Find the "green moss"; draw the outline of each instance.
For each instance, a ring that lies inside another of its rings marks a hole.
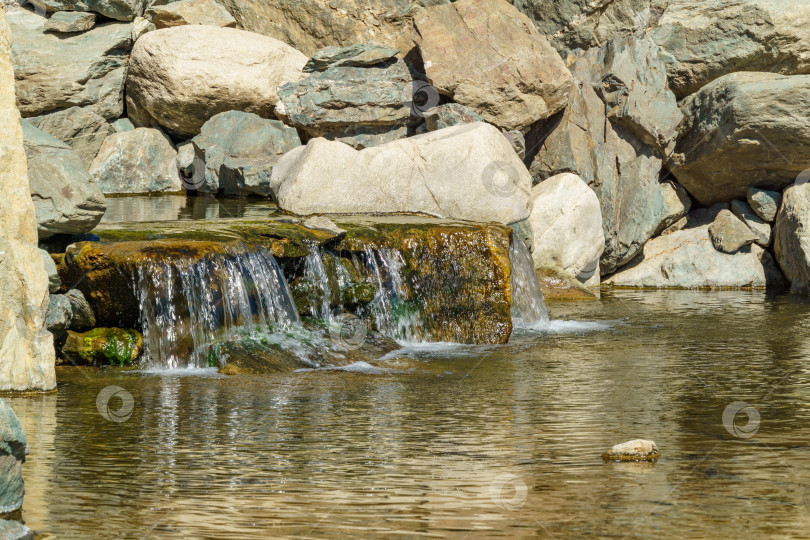
[[[139,356],[143,348],[143,340],[141,334],[132,329],[110,328],[97,328],[81,334],[70,331],[62,351],[64,358],[76,364],[106,365],[122,367],[132,365]]]

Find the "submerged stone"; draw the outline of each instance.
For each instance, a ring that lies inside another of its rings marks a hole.
[[[22,474],[22,465],[25,461],[25,456],[29,453],[28,440],[20,422],[13,411],[4,400],[0,399],[0,514],[10,513],[21,508],[25,491],[24,482]]]
[[[656,461],[660,455],[656,443],[649,440],[638,439],[615,445],[609,450],[601,455],[605,461]]]

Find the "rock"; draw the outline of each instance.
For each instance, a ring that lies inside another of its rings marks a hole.
[[[605,239],[602,227],[602,218],[599,200],[591,188],[577,175],[565,173],[548,179],[533,187],[531,193],[531,207],[529,220],[533,233],[532,257],[536,268],[554,268],[574,276],[583,284],[597,272],[600,258],[605,248]]]
[[[653,239],[646,243],[641,254],[629,264],[605,280],[604,284],[621,287],[656,288],[699,288],[706,289],[729,288],[777,288],[785,285],[784,279],[767,251],[756,245],[747,246],[733,254],[722,253],[714,248],[709,233],[709,226],[705,224],[673,232]]]
[[[142,17],[136,17],[134,21],[131,26],[131,41],[133,44],[143,35],[148,32],[154,31],[156,29],[155,25],[148,20]]]
[[[187,181],[183,183],[188,185],[188,179],[194,177],[195,168],[194,168],[196,156],[195,155],[195,149],[192,141],[187,141],[177,146],[177,166],[180,172]],[[220,113],[224,115],[228,113]],[[204,167],[204,160],[202,164]]]
[[[51,390],[56,387],[54,366],[55,362],[52,336],[44,329],[42,311],[47,305],[49,282],[42,257],[37,247],[38,238],[35,210],[30,191],[19,111],[15,105],[15,93],[10,34],[4,11],[0,6],[0,222],[0,349],[0,390],[9,391]],[[10,487],[11,483],[0,482]]]
[[[160,130],[148,128],[138,128],[132,131],[112,134],[105,141],[98,154],[90,167],[90,174],[105,194],[124,194],[170,192],[182,192],[181,178],[177,166],[177,153],[169,139]]]
[[[566,172],[575,172],[595,191],[600,201],[606,245],[600,264],[602,275],[611,273],[631,260],[654,234],[663,220],[672,216],[659,182],[663,159],[660,150],[671,147],[676,134],[675,120],[679,114],[672,94],[666,92],[666,74],[656,46],[635,38],[615,38],[601,48],[570,56],[567,61],[578,84],[565,111],[539,126],[527,136],[529,146],[540,148],[530,168],[535,182]],[[662,119],[659,125],[651,121],[656,118]]]
[[[709,227],[709,233],[714,247],[719,251],[725,253],[734,253],[743,247],[755,242],[758,238],[745,223],[728,210],[723,210],[718,215],[714,222]]]
[[[64,336],[67,331],[70,327],[72,320],[72,311],[70,302],[66,299],[64,295],[51,294],[48,299],[48,306],[45,313],[44,322],[45,327],[57,340]]]
[[[22,505],[25,491],[22,468],[29,450],[27,437],[16,415],[4,400],[0,399],[0,480],[0,513],[9,513],[20,509]]]
[[[66,11],[59,11],[52,15],[45,24],[44,28],[46,32],[63,33],[79,33],[87,31],[91,29],[95,26],[96,16],[94,13],[86,13]]]
[[[717,202],[746,198],[748,187],[780,190],[795,182],[799,174],[808,167],[806,148],[810,143],[810,124],[804,118],[804,112],[810,100],[810,76],[786,76],[768,73],[735,73],[719,78],[684,100],[681,108],[686,117],[670,167],[677,180],[705,207]]]
[[[273,170],[271,185],[281,208],[300,215],[341,213],[388,213],[417,212],[444,217],[486,222],[512,223],[527,218],[530,178],[528,172],[507,141],[496,128],[484,122],[453,127],[359,151],[342,144],[318,138],[282,157]]]
[[[431,108],[424,112],[424,118],[428,131],[435,131],[453,126],[478,122],[483,122],[484,118],[480,115],[458,103],[450,103]]]
[[[512,146],[518,156],[519,156],[521,160],[525,159],[526,153],[526,143],[525,138],[521,132],[516,130],[508,131],[503,133]]]
[[[84,333],[68,332],[67,339],[62,348],[62,355],[65,360],[75,365],[124,366],[132,365],[138,358],[143,350],[143,337],[137,330],[116,328],[96,328]]]
[[[71,314],[71,320],[69,329],[79,332],[88,330],[96,326],[96,320],[92,309],[81,291],[77,289],[72,289],[64,295],[70,306]]]
[[[770,247],[772,236],[771,226],[760,219],[748,204],[743,201],[736,200],[731,203],[731,212],[744,223],[757,238],[756,243],[763,247]]]
[[[685,189],[679,183],[668,181],[660,182],[660,187],[664,202],[664,213],[654,235],[658,235],[675,224],[684,220],[691,208],[691,200]]]
[[[615,445],[609,450],[601,455],[605,461],[656,461],[660,455],[656,443],[649,440],[638,439]]]
[[[80,234],[91,230],[97,225],[104,213],[106,206],[105,200],[100,188],[91,178],[79,155],[66,144],[48,134],[33,127],[30,123],[23,121],[22,125],[25,151],[28,162],[28,173],[31,197],[33,197],[40,241],[56,234]]]
[[[483,116],[486,121],[507,130],[523,130],[563,109],[568,103],[573,84],[570,73],[558,54],[527,17],[502,0],[460,0],[451,4],[435,6],[415,14],[414,25],[418,35],[417,43],[423,59],[428,81],[437,91]]]
[[[541,290],[546,301],[551,300],[574,300],[595,299],[599,297],[599,290],[590,288],[582,283],[574,276],[556,268],[541,267],[536,269],[536,273]],[[599,277],[597,272],[595,277]]]
[[[782,194],[775,191],[768,191],[750,187],[747,191],[747,199],[749,204],[755,213],[763,220],[767,222],[772,222],[774,221],[782,199]]]
[[[111,127],[115,133],[119,133],[129,131],[133,131],[135,128],[131,121],[127,118],[121,118],[110,123]]]
[[[55,137],[68,145],[79,154],[85,166],[89,167],[98,153],[104,141],[112,131],[112,129],[106,119],[95,113],[91,108],[71,107],[71,108],[49,113],[42,116],[34,117],[27,119],[33,126]]]
[[[264,117],[273,117],[278,98],[276,88],[285,83],[298,80],[307,59],[304,55],[277,40],[230,28],[218,28],[198,24],[151,31],[138,40],[132,52],[127,80],[127,109],[129,118],[140,127],[161,127],[178,136],[189,137],[197,135],[206,121],[222,111],[237,110],[254,113]]]
[[[333,221],[326,217],[322,216],[314,216],[303,222],[303,226],[307,228],[328,232],[338,238],[344,237],[347,231],[337,226]]]
[[[790,280],[794,291],[805,293],[810,292],[810,184],[806,183],[789,187],[784,193],[781,208],[776,219],[774,235],[774,250],[776,258],[786,277]]]
[[[43,261],[48,278],[49,290],[50,293],[57,293],[61,287],[61,282],[56,265],[53,259],[47,251],[40,249],[39,251]]]
[[[271,195],[270,179],[273,169],[280,156],[301,145],[296,129],[288,127],[278,120],[266,120],[254,114],[237,111],[230,111],[218,114],[205,123],[200,134],[192,140],[196,161],[192,161],[192,180],[185,180],[186,189],[193,188],[202,192],[235,195],[255,194],[265,196]],[[205,162],[204,179],[196,170],[197,164]],[[183,164],[188,169],[188,155]]]
[[[401,60],[392,60],[387,63],[371,67],[335,66],[313,73],[300,81],[286,84],[278,89],[280,101],[276,109],[276,115],[287,124],[302,130],[312,137],[324,137],[330,140],[339,140],[358,149],[379,145],[405,136],[412,111],[407,102],[406,91],[415,84],[408,66]]]
[[[144,4],[143,0],[29,0],[34,6],[40,10],[47,10],[47,12],[62,12],[77,11],[94,12],[102,15],[108,18],[123,21],[131,21],[143,13]]]
[[[366,0],[341,0],[337,4],[332,0],[275,0],[271,2],[264,0],[221,0],[236,19],[239,28],[276,38],[309,55],[327,46],[344,46],[372,41],[401,51],[404,56],[414,47],[411,35],[413,15],[418,8],[432,5],[449,4],[451,0],[386,0],[382,2],[370,2]]]
[[[304,73],[324,71],[331,67],[368,67],[380,64],[395,57],[400,51],[371,42],[359,44],[355,44],[345,47],[330,46],[318,51],[312,56],[303,69]]]
[[[18,106],[23,117],[36,116],[52,111],[77,106],[89,109],[108,120],[122,116],[124,109],[123,92],[129,52],[132,44],[131,35],[132,24],[117,23],[101,25],[81,34],[59,36],[45,32],[46,19],[23,9],[9,14],[9,21],[14,38],[13,57]]]
[[[810,6],[803,0],[788,0],[781,2],[770,0],[708,0],[697,2],[690,0],[667,0],[660,3],[663,11],[648,37],[664,49],[668,68],[670,86],[679,98],[689,95],[721,76],[738,71],[756,71],[789,74],[810,74],[810,42],[807,37],[810,24]]]
[[[6,520],[0,520],[0,537],[1,537],[7,540],[34,540],[36,535],[27,527],[21,523],[16,521]]]
[[[236,27],[236,21],[230,13],[220,4],[213,0],[182,0],[152,7],[152,22],[157,29],[188,25],[206,25],[216,27]]]

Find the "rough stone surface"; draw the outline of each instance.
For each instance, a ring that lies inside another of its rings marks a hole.
[[[89,167],[98,153],[104,141],[113,130],[107,120],[95,113],[91,108],[71,107],[71,108],[49,113],[42,116],[34,117],[27,119],[33,126],[68,144],[72,149],[78,153],[86,167]]]
[[[734,253],[746,246],[755,242],[757,237],[746,224],[729,210],[722,210],[718,215],[714,222],[709,226],[709,233],[714,247],[719,251],[725,253]]]
[[[22,505],[25,491],[22,473],[22,466],[29,451],[27,437],[16,415],[4,400],[0,399],[0,513],[6,513],[18,510]]]
[[[35,540],[36,536],[31,530],[20,522],[9,520],[0,520],[0,537],[1,537],[7,540]]]
[[[666,75],[656,48],[645,41],[634,38],[616,38],[601,48],[594,48],[584,53],[569,55],[567,61],[578,84],[565,111],[539,126],[540,146],[530,169],[536,182],[564,172],[575,172],[593,188],[600,200],[606,241],[606,248],[601,261],[601,274],[608,274],[630,261],[656,231],[669,212],[659,181],[662,164],[660,149],[671,147],[676,134],[676,120],[679,114],[674,98],[666,89]],[[535,148],[537,135],[533,132],[527,136],[527,145]],[[660,125],[650,121],[656,118],[662,119]]]
[[[415,15],[414,25],[419,36],[417,41],[428,79],[438,92],[479,113],[488,122],[508,130],[516,129],[523,130],[538,121],[549,117],[566,106],[573,86],[571,75],[559,55],[525,15],[502,0],[460,0],[449,5],[435,6],[419,12]]]
[[[61,282],[56,265],[53,259],[47,251],[40,249],[39,251],[43,261],[48,277],[49,293],[57,293],[61,287]]]
[[[68,329],[79,331],[86,331],[96,326],[96,320],[92,309],[88,302],[81,291],[77,289],[72,289],[64,295],[70,306],[71,322]]]
[[[428,131],[434,131],[448,127],[464,124],[479,122],[483,122],[484,118],[480,115],[466,107],[457,103],[449,103],[426,110],[424,114],[425,123]]]
[[[33,127],[30,123],[23,121],[24,146],[28,163],[28,174],[31,194],[34,203],[40,241],[56,234],[78,234],[91,230],[97,225],[104,213],[106,206],[105,200],[100,188],[90,176],[79,155],[66,144],[48,134]]]
[[[203,126],[201,134],[192,140],[195,159],[189,168],[188,157],[185,151],[183,162],[186,186],[203,192],[236,195],[255,194],[265,196],[271,195],[270,180],[274,165],[282,155],[299,146],[301,142],[295,129],[286,126],[278,120],[266,120],[254,114],[234,111],[217,114]],[[204,177],[195,167],[205,162]]]
[[[649,440],[637,439],[616,445],[602,455],[603,459],[607,461],[656,461],[660,455],[658,448],[655,442]]]
[[[64,336],[71,324],[72,316],[71,304],[64,295],[55,294],[51,294],[48,299],[48,306],[45,314],[44,323],[47,330],[52,333],[55,339],[58,340]]]
[[[66,340],[61,350],[64,360],[75,365],[81,365],[86,364],[104,366],[108,365],[119,366],[131,365],[137,360],[143,350],[143,337],[137,330],[116,328],[96,328],[87,332],[79,333],[68,331]]]
[[[395,57],[401,51],[370,42],[369,43],[355,44],[345,47],[332,46],[319,50],[312,56],[303,69],[305,73],[324,71],[331,67],[367,67],[379,64]]]
[[[143,14],[145,4],[145,0],[29,0],[32,4],[38,8],[47,10],[49,12],[74,11],[95,12],[111,19],[122,21],[130,21]]]
[[[757,245],[750,245],[733,254],[721,253],[714,248],[709,233],[708,224],[688,228],[655,238],[646,243],[642,253],[629,264],[605,280],[605,284],[623,287],[658,288],[751,288],[782,287],[786,283],[769,253]]]
[[[286,84],[278,89],[280,101],[276,109],[276,115],[286,123],[302,130],[312,137],[322,137],[332,140],[340,140],[358,149],[386,143],[406,135],[412,111],[407,102],[406,91],[415,84],[408,66],[401,60],[389,60],[388,62],[371,67],[334,66],[311,74],[300,81]]]
[[[602,227],[602,218],[599,200],[591,188],[579,176],[569,173],[564,173],[548,179],[533,187],[531,193],[531,213],[529,219],[533,234],[532,256],[536,268],[556,268],[574,276],[583,283],[589,280],[597,272],[600,258],[605,246],[605,239]]]
[[[793,290],[805,293],[810,293],[810,183],[789,187],[783,194],[782,206],[777,216],[774,235],[774,250],[776,258],[785,275],[791,281]]]
[[[780,206],[783,195],[779,192],[764,190],[753,188],[747,189],[747,199],[749,204],[755,213],[763,220],[767,222],[772,222],[774,221]]]
[[[683,101],[681,108],[686,117],[670,167],[677,180],[705,207],[716,202],[745,198],[749,187],[780,190],[795,182],[800,174],[810,166],[806,150],[810,142],[810,123],[805,118],[810,102],[810,75],[789,76],[767,73],[736,73],[719,78]]]
[[[734,200],[731,204],[731,212],[744,223],[757,238],[755,242],[763,247],[769,247],[772,239],[772,234],[771,226],[760,218],[745,201]]]
[[[11,38],[4,11],[0,6],[0,227],[0,311],[3,315],[0,319],[0,390],[49,390],[55,387],[53,337],[44,329],[42,312],[47,304],[49,284],[43,260],[37,246],[37,224],[35,211],[30,192],[19,110],[15,107],[15,89],[11,55]]]
[[[342,144],[318,138],[282,157],[273,170],[272,187],[281,208],[302,215],[329,213],[389,213],[416,212],[445,217],[487,222],[513,223],[528,218],[528,202],[531,180],[528,172],[507,141],[495,127],[484,123],[453,127],[359,151]]]
[[[14,74],[16,81],[18,107],[24,117],[35,116],[51,111],[75,106],[88,107],[97,114],[107,119],[122,117],[124,111],[123,92],[129,51],[132,45],[131,24],[114,23],[102,25],[80,34],[65,36],[59,36],[45,32],[45,18],[24,10],[19,10],[9,14],[9,21],[14,38],[13,51]]]
[[[105,194],[123,194],[169,192],[182,192],[181,178],[177,165],[177,153],[169,139],[157,129],[147,128],[138,128],[132,131],[112,134],[105,141],[89,170],[90,174]]]
[[[575,300],[594,299],[599,297],[600,293],[597,282],[597,287],[593,288],[580,282],[576,277],[556,268],[542,268],[536,268],[536,273],[541,290],[546,301],[561,300]],[[598,281],[599,276],[595,274]]]
[[[67,11],[61,11],[53,14],[45,24],[45,31],[59,33],[79,33],[87,31],[95,27],[96,15],[93,13],[71,12]]]
[[[109,123],[111,127],[115,133],[119,133],[127,131],[131,131],[135,129],[135,128],[131,121],[127,118],[121,118]]]
[[[691,200],[688,194],[684,188],[675,182],[665,181],[660,184],[661,191],[664,201],[664,206],[665,210],[660,223],[656,230],[654,235],[657,235],[680,221],[687,216],[691,208]]]
[[[150,8],[153,14],[152,22],[157,29],[187,25],[205,25],[217,27],[236,27],[236,21],[230,13],[221,5],[213,0],[182,0]]]
[[[235,110],[255,113],[264,117],[273,117],[278,98],[276,88],[285,83],[298,80],[307,59],[303,54],[276,40],[235,29],[194,25],[150,31],[138,40],[132,53],[127,81],[127,105],[129,118],[137,125],[144,127],[163,127],[175,135],[189,137],[197,135],[206,121],[220,112]]]

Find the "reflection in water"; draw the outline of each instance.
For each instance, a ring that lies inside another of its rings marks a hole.
[[[557,333],[521,333],[504,347],[463,347],[454,355],[441,345],[389,355],[373,364],[390,369],[374,373],[316,370],[267,376],[225,378],[214,373],[180,376],[60,368],[58,395],[10,398],[28,433],[32,451],[24,469],[28,490],[22,515],[29,527],[69,538],[162,537],[177,538],[402,536],[679,537],[803,536],[810,525],[807,488],[810,484],[809,357],[810,304],[791,296],[772,297],[756,292],[616,292],[596,302],[551,304],[551,318],[607,322],[603,330],[579,329]],[[656,464],[603,464],[599,454],[612,445],[638,436],[656,440],[663,456]],[[96,394],[109,384],[124,387],[135,396],[136,408],[128,422],[106,422],[96,411]],[[761,428],[752,439],[734,438],[721,424],[724,407],[736,400],[752,404],[761,414]]]
[[[228,199],[209,196],[161,195],[163,196],[128,196],[122,197],[106,196],[107,208],[100,223],[117,223],[192,220],[204,220],[238,218],[242,219],[257,218],[264,218],[277,212],[277,206],[267,199]]]

